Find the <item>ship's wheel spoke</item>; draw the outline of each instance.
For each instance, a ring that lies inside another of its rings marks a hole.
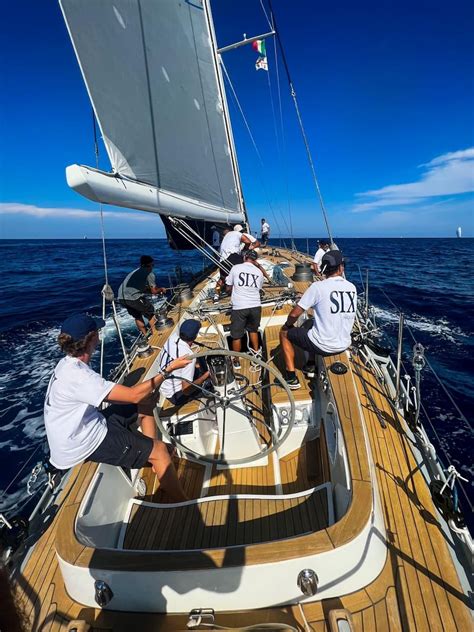
[[[227,350],[213,349],[195,354],[190,359],[207,358],[214,384],[213,392],[200,385],[195,385],[197,390],[203,394],[207,401],[198,411],[189,413],[179,419],[180,422],[192,418],[195,422],[197,413],[202,420],[203,413],[217,414],[219,407],[222,411],[222,432],[220,436],[220,456],[216,457],[197,453],[182,442],[180,438],[171,435],[163,426],[160,417],[158,423],[164,437],[177,446],[182,454],[207,463],[226,465],[243,465],[265,457],[270,454],[286,441],[293,427],[295,412],[294,397],[287,383],[273,366],[254,356]],[[242,415],[257,432],[259,437],[258,452],[245,457],[234,459],[224,459],[224,452],[229,413]],[[268,411],[268,405],[261,395],[273,386],[283,389],[286,393],[290,410],[287,424],[280,434],[275,433]],[[250,384],[247,377],[239,373],[235,374],[229,358],[237,358],[260,368],[261,374],[258,382]],[[257,406],[249,397],[258,392],[262,399],[262,407]],[[231,385],[237,382],[244,382],[244,386],[237,390]],[[265,427],[269,436],[263,436],[262,431]],[[224,357],[224,361],[212,358]],[[264,376],[267,383],[263,383]]]

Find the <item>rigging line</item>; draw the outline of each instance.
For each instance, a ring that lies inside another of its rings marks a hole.
[[[281,93],[280,84],[280,78],[278,58],[276,39],[274,36],[273,40],[275,64],[278,100],[279,104],[280,125],[282,144],[282,148],[283,150],[281,155],[282,163],[282,170],[284,175],[287,203],[288,217],[290,225],[290,236],[293,243],[293,232],[291,208],[287,168],[287,164],[286,141],[283,120],[283,114]],[[274,30],[272,24],[271,28]]]
[[[453,459],[449,451],[444,447],[428,412],[422,402],[419,402],[424,415],[430,426],[435,436],[438,443],[437,447],[443,454],[447,462],[448,466],[453,465]],[[464,488],[462,481],[457,480],[457,484],[461,489],[472,511],[472,504],[469,498],[467,493]],[[408,374],[408,370],[402,360],[401,365],[405,373]]]
[[[457,412],[460,418],[465,424],[469,429],[471,433],[474,433],[472,425],[461,410],[451,394],[440,378],[435,370],[427,358],[425,357],[426,364],[430,369],[434,376],[448,398]],[[385,297],[397,311],[401,312],[401,310],[386,293],[383,288],[379,288]],[[405,322],[405,325],[408,331],[411,336],[414,343],[418,343],[411,327]]]
[[[1,494],[0,499],[3,499],[7,492],[18,479],[22,473],[38,451],[44,445],[42,440],[37,446],[32,453],[18,471],[14,477],[10,482],[4,489]]]
[[[452,461],[453,461],[452,457],[450,454],[443,446],[433,423],[423,403],[421,403],[421,407],[423,411],[424,415],[428,422],[438,442],[439,447],[445,456],[447,460],[449,466],[453,465]],[[472,512],[473,505],[466,491],[462,482],[458,479],[456,483],[464,494],[466,501],[469,507]]]
[[[270,20],[270,18],[267,12],[263,3],[263,0],[260,0],[260,5],[262,10],[264,14],[270,29],[273,30],[273,26]]]
[[[103,208],[102,202],[99,203],[100,213],[101,235],[102,242],[103,260],[104,265],[105,281],[106,285],[108,285],[108,270],[105,237],[104,221]],[[93,124],[94,144],[94,148],[96,161],[96,165],[97,171],[99,168],[99,151],[97,135],[96,120],[95,115],[93,110],[92,113]]]
[[[256,153],[262,168],[265,169],[264,163],[252,133],[233,85],[224,63],[221,58],[221,64],[226,78],[228,82],[237,105]],[[271,211],[280,235],[282,234],[281,227],[277,219],[276,215],[263,179],[259,173],[259,177],[261,185],[267,200],[268,205]],[[288,231],[289,229],[283,216],[282,217]]]
[[[291,94],[294,104],[301,132],[305,146],[309,163],[320,204],[321,209],[326,227],[331,243],[334,244],[333,240],[326,209],[316,173],[309,145],[299,108],[296,94],[289,70],[284,50],[274,16],[271,0],[269,0],[270,11],[272,17],[273,27],[279,44]]]

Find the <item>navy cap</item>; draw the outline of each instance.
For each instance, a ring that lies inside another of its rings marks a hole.
[[[324,272],[324,268],[330,268],[328,269],[336,268],[344,262],[344,258],[339,250],[330,250],[323,255],[321,262],[321,267]]]
[[[61,328],[61,333],[65,333],[72,337],[73,341],[77,341],[83,339],[91,332],[96,331],[105,326],[105,321],[100,318],[96,318],[84,313],[79,313],[71,316],[65,320]]]
[[[243,253],[244,259],[250,259],[256,261],[258,258],[258,253],[253,250],[249,250]]]
[[[323,245],[330,245],[330,241],[328,239],[324,238],[318,240],[318,244]]]
[[[201,327],[200,321],[193,319],[186,319],[181,325],[179,331],[180,336],[189,340],[193,340],[196,338]]]

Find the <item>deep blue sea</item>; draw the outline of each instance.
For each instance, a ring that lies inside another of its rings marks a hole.
[[[71,312],[86,311],[101,315],[101,290],[104,280],[102,245],[99,240],[2,240],[0,244],[0,264],[3,298],[0,307],[0,472],[0,490],[0,511],[15,512],[24,504],[27,479],[32,467],[43,458],[45,435],[42,417],[43,400],[50,373],[60,356],[55,340],[61,323]],[[417,340],[424,345],[427,357],[471,425],[473,420],[474,331],[473,278],[474,239],[401,239],[338,239],[337,243],[349,261],[346,268],[347,276],[361,289],[361,270],[369,269],[369,298],[375,307],[378,321],[395,344],[398,327],[397,311],[391,301],[404,312],[407,323]],[[427,367],[422,378],[422,399],[433,426],[426,421],[426,429],[447,464],[448,458],[470,481],[464,485],[469,501],[460,493],[466,515],[474,498],[473,433],[448,399]],[[127,273],[136,267],[140,254],[150,254],[155,258],[158,283],[164,287],[176,282],[178,276],[202,270],[203,256],[196,252],[173,252],[164,240],[107,240],[107,253],[110,283],[115,291]],[[108,317],[106,331],[106,373],[122,358],[112,320]],[[136,335],[133,320],[119,307],[119,316],[127,344],[131,344]],[[316,239],[295,239],[298,249],[315,253]],[[405,362],[410,363],[413,342],[407,330],[405,334]],[[11,486],[11,481],[26,463],[26,467]]]

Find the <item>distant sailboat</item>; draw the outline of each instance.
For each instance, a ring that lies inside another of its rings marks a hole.
[[[456,231],[456,234],[457,238],[461,238],[462,236],[462,228],[459,226]]]

